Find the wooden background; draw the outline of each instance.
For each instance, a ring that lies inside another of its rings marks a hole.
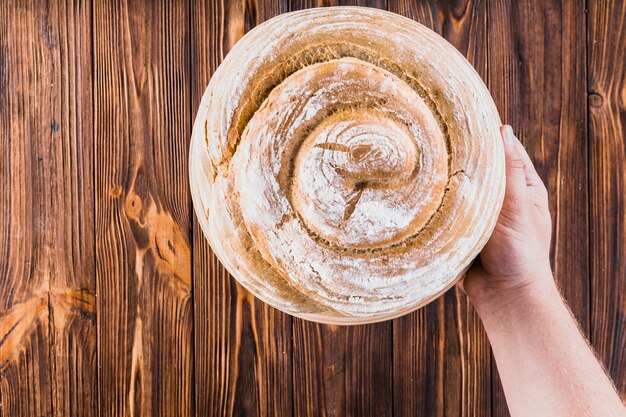
[[[507,416],[506,405],[485,333],[466,297],[455,288],[418,312],[392,321],[354,328],[320,325],[287,316],[257,301],[231,278],[213,256],[193,216],[187,177],[188,144],[197,105],[213,71],[236,41],[255,25],[286,11],[339,3],[271,0],[201,1],[0,1],[0,416],[371,416]],[[612,0],[560,1],[481,0],[466,2],[381,0],[355,3],[383,8],[411,17],[443,35],[472,62],[489,87],[504,121],[512,125],[526,146],[548,188],[553,219],[553,270],[568,302],[625,399],[626,390],[626,3]]]

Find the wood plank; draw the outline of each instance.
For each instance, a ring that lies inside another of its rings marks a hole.
[[[392,326],[390,321],[370,325],[352,326],[335,326],[319,324],[295,318],[293,318],[293,346],[294,409],[296,415],[309,416],[391,416],[393,410]],[[289,8],[293,10],[319,6],[356,5],[387,9],[386,1],[332,1],[313,2],[302,1],[291,1]]]
[[[189,9],[185,2],[94,2],[94,88],[96,263],[98,326],[98,352],[100,415],[105,416],[147,415],[188,416],[194,414],[193,385],[193,305],[191,297],[191,204],[188,189],[187,154],[190,134]]]
[[[394,320],[394,416],[428,415],[433,416],[453,415],[470,416],[490,415],[490,352],[486,336],[477,315],[462,292],[456,287],[424,308],[407,316]],[[468,58],[483,79],[487,79],[487,51],[486,5],[483,0],[459,2],[455,4],[421,3],[406,1],[394,1],[389,3],[390,9],[420,22],[443,36]]]
[[[293,318],[294,338],[293,366],[294,370],[294,402],[295,416],[392,416],[392,387],[391,344],[392,336],[390,322],[357,326],[342,326],[324,325]]]
[[[291,317],[276,310],[257,300],[234,280],[223,267],[210,249],[196,220],[193,229],[195,346],[196,386],[196,408],[199,416],[292,416]],[[226,3],[221,1],[193,1],[191,7],[192,67],[192,107],[194,116],[210,77],[233,45],[250,29],[273,16],[285,11],[274,2],[238,1]]]
[[[95,281],[94,275],[91,80],[91,12],[89,2],[3,2],[0,6],[0,147],[2,177],[0,183],[0,342],[0,416],[7,416],[90,416],[95,414],[97,397],[96,380]]]
[[[564,297],[586,333],[589,329],[589,274],[587,203],[587,184],[586,93],[585,42],[584,36],[585,12],[583,3],[554,0],[543,2],[489,1],[488,11],[489,45],[488,84],[504,122],[512,125],[515,132],[524,144],[548,190],[553,227],[551,254],[552,269]],[[499,416],[508,415],[502,389],[494,366],[493,414]]]
[[[626,262],[626,219],[625,215],[626,195],[626,1],[592,0],[588,2],[588,87],[590,180],[589,185],[591,237],[590,241],[591,261],[591,340],[601,359],[616,385],[623,401],[626,401]]]

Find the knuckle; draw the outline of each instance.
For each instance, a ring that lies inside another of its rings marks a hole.
[[[521,158],[515,157],[511,157],[507,162],[507,163],[510,168],[517,169],[524,169],[525,165],[524,166],[524,162]]]

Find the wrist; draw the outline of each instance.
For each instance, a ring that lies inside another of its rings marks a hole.
[[[547,270],[538,273],[530,279],[524,280],[522,284],[500,288],[483,288],[468,294],[473,305],[484,323],[498,323],[509,324],[516,320],[522,319],[530,314],[539,306],[562,301],[558,290],[552,276],[551,272]]]

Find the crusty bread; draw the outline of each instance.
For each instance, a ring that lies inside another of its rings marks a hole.
[[[190,185],[198,221],[212,248],[229,272],[258,298],[287,313],[315,321],[344,324],[368,323],[399,316],[426,304],[457,282],[486,242],[496,222],[504,194],[504,156],[499,132],[500,118],[485,85],[466,59],[440,36],[416,22],[393,13],[362,7],[331,7],[285,13],[252,29],[233,47],[214,74],[200,104],[193,131],[190,150]]]

